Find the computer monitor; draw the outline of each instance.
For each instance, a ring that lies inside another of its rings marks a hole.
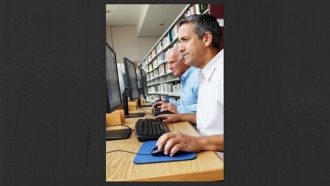
[[[140,94],[142,94],[145,100],[146,99],[147,99],[148,94],[147,79],[147,74],[141,67],[140,72],[139,86]]]
[[[125,73],[123,74],[124,76],[124,82],[126,91],[126,95],[132,100],[139,98],[140,95],[139,94],[138,84],[136,70],[134,63],[127,58],[124,58],[123,61],[124,61]]]
[[[119,83],[118,70],[117,66],[116,55],[113,49],[107,44],[106,45],[106,82],[107,86],[106,93],[106,112],[109,113],[122,106],[122,102],[120,88]]]
[[[123,76],[125,88],[122,95],[123,97],[123,104],[125,115],[126,118],[137,117],[141,117],[145,115],[146,114],[142,113],[129,114],[128,103],[128,97],[132,100],[139,99],[140,97],[138,86],[136,70],[134,63],[127,58],[123,58],[123,59],[125,71],[123,74]]]

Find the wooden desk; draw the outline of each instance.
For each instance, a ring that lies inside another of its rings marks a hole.
[[[111,181],[218,181],[224,179],[224,165],[222,160],[214,151],[205,151],[197,153],[197,158],[193,160],[173,162],[142,164],[134,164],[133,161],[135,154],[120,152],[115,152],[106,154],[106,181],[110,182]],[[106,152],[114,150],[125,150],[134,152],[138,152],[139,148],[143,143],[138,141],[133,130],[129,139],[122,140],[106,141]],[[179,122],[174,124],[170,124],[169,127],[171,131],[180,131],[180,132],[195,136],[199,136],[199,135],[195,128],[191,126],[191,124],[187,122]],[[126,118],[125,121],[127,126],[134,127],[135,121],[139,118]],[[152,114],[147,114],[143,117],[153,118]],[[107,131],[109,129],[115,129],[115,127],[107,127]],[[150,109],[144,108],[142,109],[150,111]]]

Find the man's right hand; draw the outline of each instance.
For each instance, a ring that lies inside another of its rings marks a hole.
[[[165,124],[172,123],[179,121],[180,115],[181,114],[162,114],[155,117],[156,118],[162,119]]]

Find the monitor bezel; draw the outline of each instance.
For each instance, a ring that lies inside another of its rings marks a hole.
[[[129,99],[132,100],[139,99],[140,97],[140,95],[138,83],[138,79],[136,71],[136,67],[134,63],[126,57],[124,57],[123,60],[125,71],[124,75],[123,75],[125,79],[124,80],[124,84],[126,92],[127,97],[131,98]],[[137,97],[133,97],[132,87],[130,79],[131,75],[129,72],[128,62],[129,63],[131,63],[133,65],[135,74],[135,81],[137,89],[138,95]]]
[[[106,47],[110,49],[110,51],[114,54],[115,62],[116,66],[115,64],[115,69],[117,77],[117,81],[118,91],[120,99],[120,104],[118,104],[114,106],[113,107],[110,103],[110,99],[108,89],[108,82],[105,84],[107,84],[106,87],[107,98],[109,106],[109,109],[106,108],[106,113],[110,113],[107,111],[113,112],[113,111],[118,109],[122,107],[123,101],[121,95],[121,93],[119,79],[117,62],[117,58],[116,54],[112,48],[108,43],[106,43]],[[106,66],[107,64],[107,58],[106,60]],[[105,73],[107,73],[106,70]],[[111,90],[111,85],[110,88]],[[106,69],[107,71],[107,68]]]
[[[147,97],[148,96],[149,96],[148,92],[147,81],[147,75],[146,71],[142,68],[140,68],[140,83],[141,85],[140,90],[140,94],[142,94],[145,100]],[[144,85],[145,83],[145,87]]]

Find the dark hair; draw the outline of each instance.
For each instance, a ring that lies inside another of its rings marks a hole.
[[[179,21],[179,26],[189,23],[193,23],[195,27],[194,28],[195,33],[197,34],[199,39],[202,39],[203,35],[208,31],[212,34],[213,38],[212,39],[212,46],[220,50],[220,46],[219,45],[222,35],[219,24],[216,18],[211,15],[207,14],[196,14],[184,18]]]

